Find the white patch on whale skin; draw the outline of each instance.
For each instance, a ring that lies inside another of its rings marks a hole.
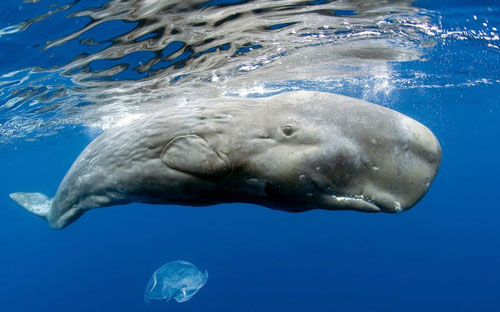
[[[397,213],[404,211],[403,210],[401,207],[401,205],[399,201],[394,201],[394,211]]]

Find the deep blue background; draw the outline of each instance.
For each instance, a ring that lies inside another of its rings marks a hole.
[[[390,104],[394,109],[413,117],[430,127],[440,140],[443,151],[442,167],[429,193],[413,210],[397,215],[315,211],[299,214],[289,214],[256,206],[239,204],[200,208],[144,205],[136,204],[93,210],[63,231],[52,231],[43,220],[30,215],[10,201],[8,194],[15,191],[36,191],[53,195],[68,167],[91,139],[77,129],[34,142],[21,142],[1,147],[0,154],[0,282],[0,311],[343,311],[500,311],[500,208],[498,203],[500,164],[499,52],[480,43],[469,40],[440,43],[429,52],[426,62],[411,62],[395,65],[399,72],[423,71],[436,79],[436,88],[395,89]],[[179,259],[186,260],[209,272],[208,282],[193,299],[183,304],[159,302],[146,304],[143,299],[144,289],[153,271],[166,262]],[[462,84],[465,76],[474,79],[487,78],[490,83]],[[462,21],[445,18],[442,27],[452,27]],[[493,11],[490,20],[499,20]],[[464,11],[474,14],[474,7]]]

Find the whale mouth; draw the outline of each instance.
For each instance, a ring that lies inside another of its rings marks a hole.
[[[342,195],[342,196],[323,193],[323,198],[328,205],[332,205],[334,208],[332,209],[347,210],[353,210],[365,212],[380,212],[386,210],[378,206],[377,204],[361,195]]]
[[[362,195],[343,194],[339,194],[332,191],[333,190],[332,186],[322,187],[319,183],[315,182],[313,183],[322,196],[322,200],[328,208],[326,209],[337,210],[352,210],[366,212],[394,212],[393,209],[388,209],[381,205],[366,197]]]

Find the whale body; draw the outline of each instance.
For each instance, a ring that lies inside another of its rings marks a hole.
[[[407,116],[379,105],[340,95],[309,91],[297,91],[261,98],[222,98],[193,100],[188,108],[182,105],[153,112],[126,125],[105,131],[87,146],[70,168],[52,199],[40,193],[11,193],[10,197],[30,212],[46,219],[52,228],[64,228],[90,209],[134,202],[202,206],[233,202],[253,203],[267,207],[292,212],[300,212],[313,209],[348,210],[395,213],[410,209],[424,196],[436,175],[441,161],[441,149],[437,139],[428,128]]]

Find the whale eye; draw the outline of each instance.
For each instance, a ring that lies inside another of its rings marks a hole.
[[[287,125],[283,127],[282,132],[283,130],[284,135],[289,136],[291,136],[294,132],[294,130],[292,126],[288,125]]]

